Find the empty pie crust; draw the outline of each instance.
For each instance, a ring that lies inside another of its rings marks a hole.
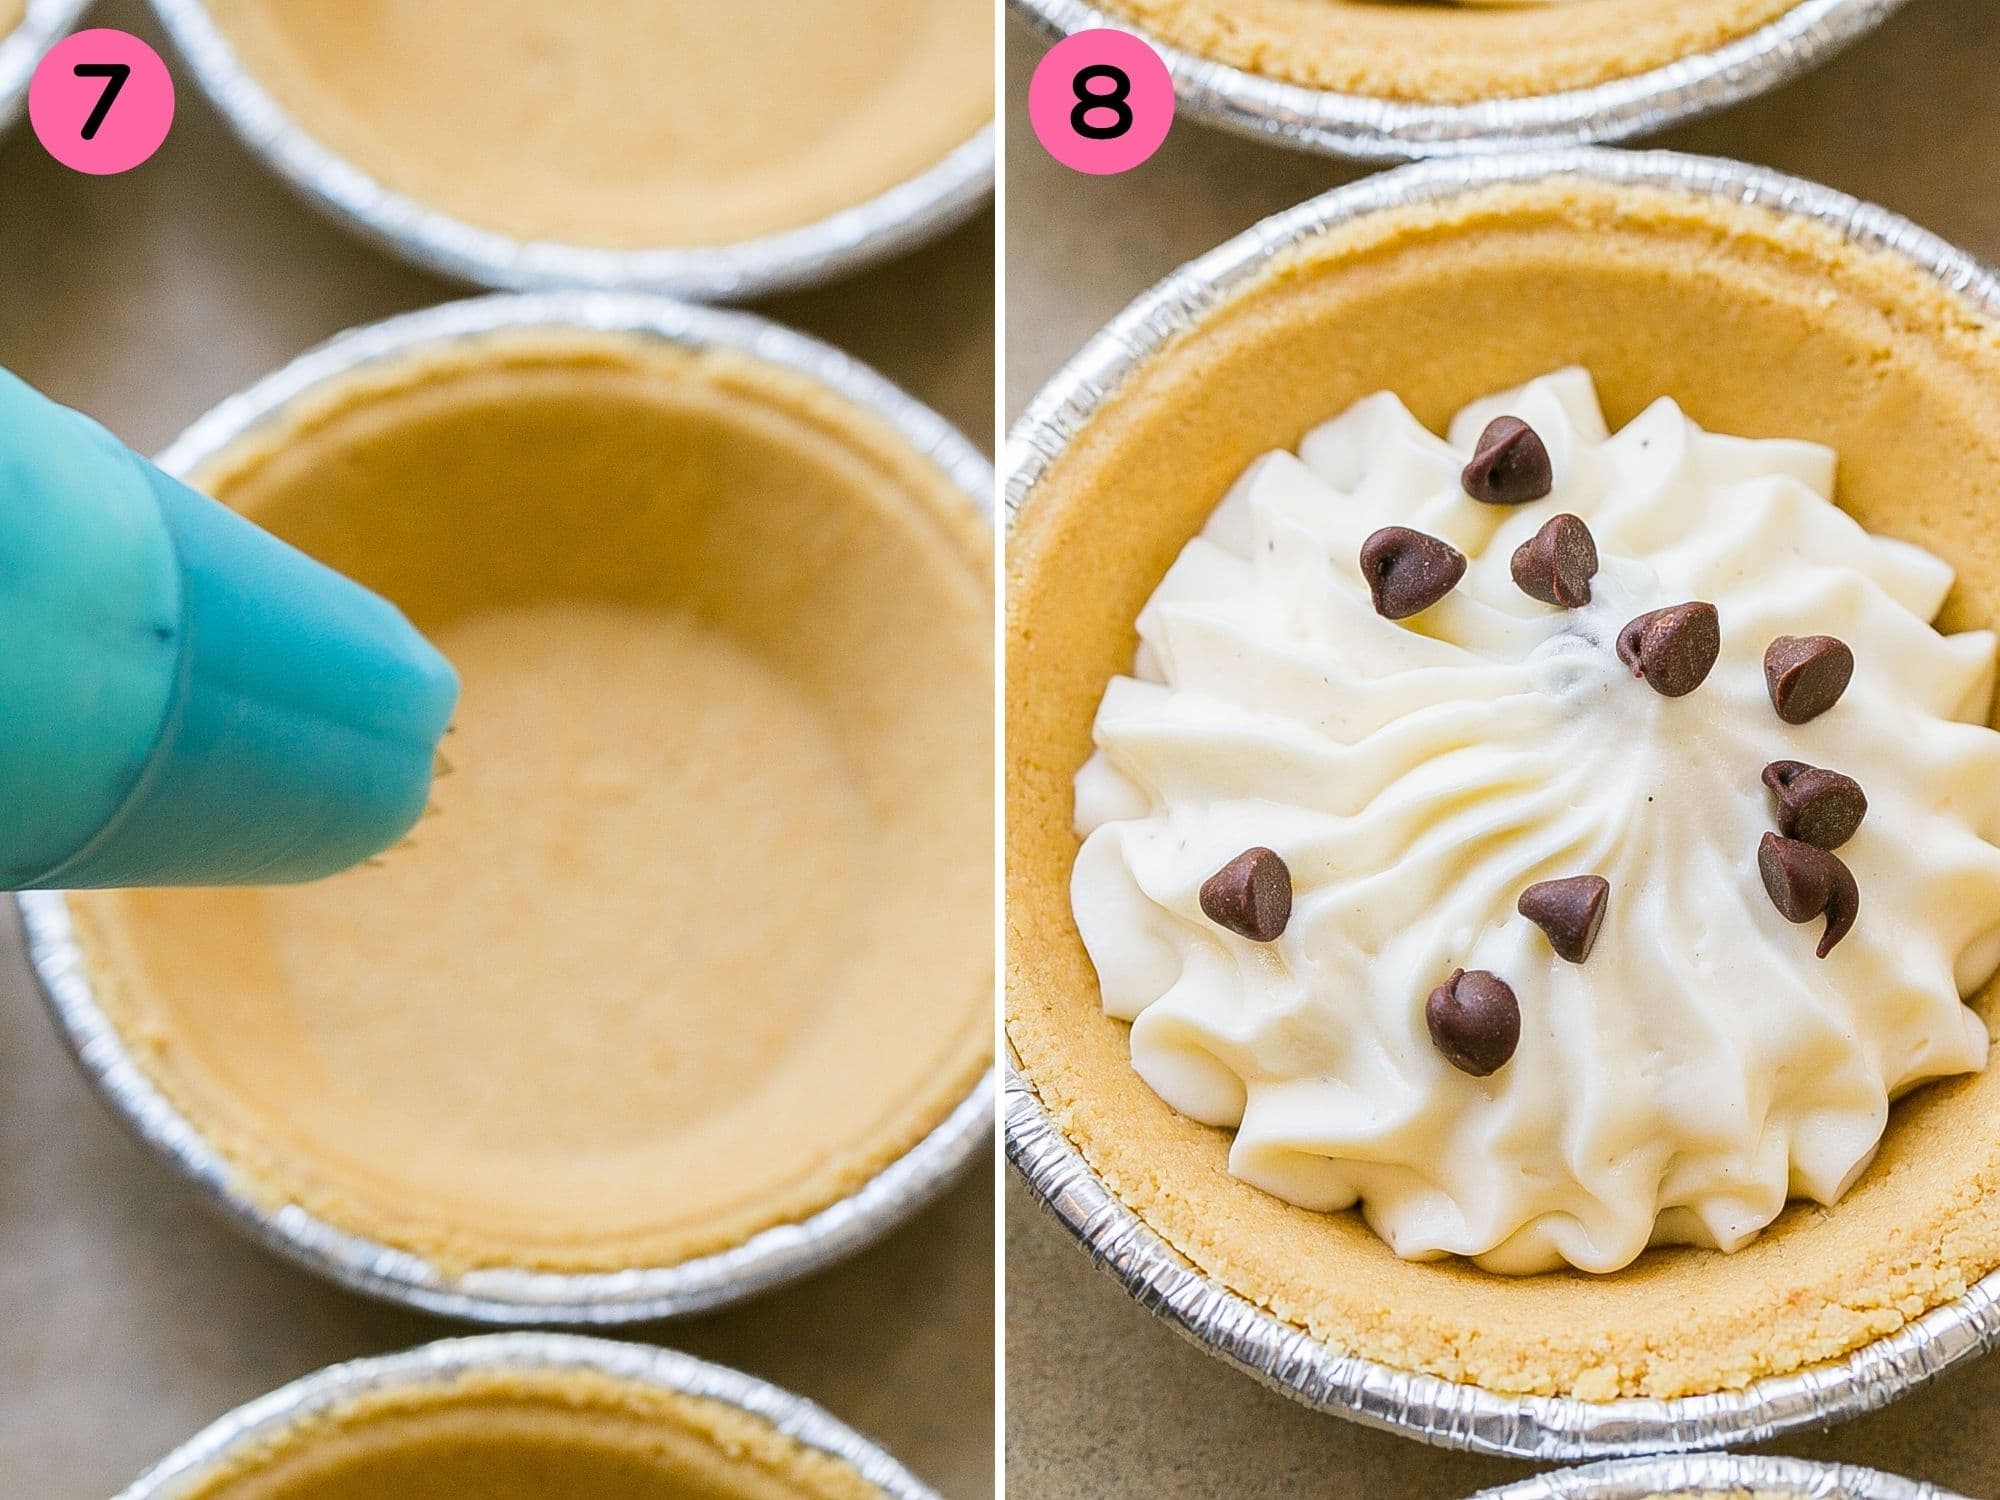
[[[71,898],[79,941],[98,1002],[145,1073],[224,1160],[245,1194],[456,1271],[491,1266],[580,1273],[679,1264],[845,1199],[947,1118],[989,1068],[992,1045],[992,599],[989,523],[941,469],[879,417],[800,375],[727,351],[692,352],[656,338],[551,330],[462,338],[365,368],[297,400],[211,461],[195,481],[282,537],[393,599],[456,663],[465,685],[430,817],[380,862],[307,887],[100,893]]]
[[[1017,1062],[1057,1124],[1115,1196],[1207,1276],[1342,1352],[1506,1394],[1674,1397],[1727,1390],[1843,1355],[1956,1298],[2000,1259],[2000,1069],[1923,1088],[1895,1105],[1877,1161],[1835,1208],[1796,1205],[1743,1251],[1653,1250],[1616,1275],[1492,1276],[1462,1261],[1403,1262],[1356,1215],[1301,1210],[1230,1176],[1229,1133],[1174,1114],[1130,1067],[1126,1026],[1103,1016],[1095,973],[1071,922],[1073,778],[1092,750],[1092,722],[1108,679],[1130,669],[1138,609],[1244,467],[1375,391],[1393,391],[1434,429],[1468,401],[1573,363],[1591,371],[1614,429],[1665,395],[1711,432],[1818,440],[1840,453],[1839,503],[1873,531],[1923,545],[1959,569],[1941,630],[2000,623],[2000,329],[1913,264],[1800,218],[1670,190],[1554,178],[1366,216],[1289,252],[1139,366],[1060,455],[1025,504],[1010,542],[1008,609],[1008,1035]],[[1991,1026],[1994,986],[1972,1002]]]
[[[475,226],[515,237],[618,250],[724,245],[798,228],[873,199],[936,165],[992,117],[993,18],[988,0],[654,0],[605,0],[569,5],[513,0],[207,0],[208,10],[245,67],[308,134],[388,188]]]
[[[175,1500],[539,1500],[556,1494],[571,1500],[876,1500],[883,1492],[850,1464],[788,1438],[767,1421],[727,1404],[583,1371],[514,1371],[465,1375],[437,1384],[396,1389],[357,1398],[282,1431],[173,1494]]]

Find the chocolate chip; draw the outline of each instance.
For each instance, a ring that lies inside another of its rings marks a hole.
[[[1570,963],[1585,962],[1597,939],[1605,916],[1610,888],[1605,878],[1585,874],[1538,883],[1524,890],[1517,903],[1518,912],[1543,930],[1555,952]]]
[[[1263,943],[1273,942],[1285,932],[1291,912],[1293,891],[1289,870],[1283,859],[1269,848],[1254,847],[1233,859],[1202,884],[1199,895],[1201,909],[1217,925],[1246,938]]]
[[[1865,817],[1868,805],[1865,794],[1852,777],[1789,759],[1767,764],[1762,779],[1773,795],[1780,831],[1788,838],[1800,840],[1826,850],[1836,850],[1851,839]]]
[[[1707,677],[1719,656],[1720,642],[1718,613],[1712,604],[1696,601],[1646,613],[1629,622],[1618,635],[1616,646],[1618,657],[1664,697],[1678,698],[1694,691]]]
[[[1477,443],[1472,460],[1461,473],[1462,486],[1469,496],[1485,503],[1507,505],[1527,503],[1547,496],[1553,488],[1552,464],[1544,442],[1530,426],[1514,416],[1500,416],[1488,424]]]
[[[1521,1018],[1515,994],[1503,980],[1488,972],[1456,970],[1447,981],[1432,992],[1425,1007],[1426,1023],[1435,1046],[1454,1067],[1475,1077],[1486,1077],[1502,1068],[1514,1054],[1520,1038]]]
[[[1782,721],[1795,725],[1807,723],[1837,704],[1849,684],[1855,664],[1851,648],[1836,638],[1825,636],[1780,636],[1766,650],[1764,665],[1770,699]]]
[[[1824,914],[1826,923],[1816,954],[1823,959],[1849,933],[1858,913],[1858,887],[1850,871],[1837,856],[1810,843],[1766,833],[1759,848],[1759,870],[1767,892],[1782,916],[1794,923],[1806,923]]]
[[[1464,575],[1467,564],[1464,555],[1442,540],[1408,528],[1391,526],[1372,533],[1363,544],[1359,562],[1378,613],[1391,620],[1401,620],[1430,607],[1450,593]]]
[[[1511,561],[1512,578],[1525,593],[1540,601],[1565,608],[1579,608],[1592,600],[1590,582],[1600,565],[1594,540],[1585,523],[1574,515],[1564,514],[1551,518],[1534,537],[1514,551]]]

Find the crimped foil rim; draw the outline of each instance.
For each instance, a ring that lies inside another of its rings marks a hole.
[[[201,0],[151,0],[154,8],[202,88],[240,140],[307,201],[394,254],[455,279],[497,289],[526,290],[571,288],[646,290],[694,300],[730,302],[818,285],[913,248],[963,223],[991,196],[995,177],[995,131],[986,125],[927,169],[874,197],[805,225],[726,245],[621,251],[543,240],[524,240],[474,225],[392,190],[306,133],[242,63]]]
[[[1909,0],[1801,0],[1786,14],[1739,38],[1640,74],[1558,93],[1456,104],[1406,102],[1324,90],[1265,77],[1146,38],[1170,68],[1181,110],[1212,124],[1242,134],[1336,156],[1375,161],[1609,142],[1659,130],[1744,100],[1796,77],[1876,27]],[[1143,27],[1107,14],[1086,0],[1009,0],[1015,9],[1045,34],[1058,37],[1099,26],[1145,34]]]
[[[1112,1194],[1060,1130],[1023,1074],[1007,1069],[1003,1106],[1008,1155],[1035,1194],[1101,1266],[1150,1310],[1192,1341],[1300,1403],[1446,1447],[1547,1462],[1750,1444],[1807,1426],[1825,1426],[1887,1405],[1956,1364],[2000,1345],[2000,1270],[1992,1271],[1957,1299],[1834,1362],[1755,1382],[1744,1390],[1666,1400],[1630,1398],[1597,1403],[1559,1397],[1507,1395],[1342,1354],[1201,1274]],[[1896,214],[1828,188],[1764,168],[1683,153],[1578,149],[1427,161],[1362,180],[1275,215],[1175,271],[1125,308],[1043,387],[1008,434],[1001,460],[1003,499],[1010,525],[1069,442],[1133,372],[1295,245],[1376,212],[1445,201],[1486,187],[1562,176],[1709,196],[1817,221],[1859,247],[1896,253],[1993,317],[2000,318],[2000,278],[1972,257]]]
[[[157,1464],[119,1494],[116,1500],[166,1500],[183,1486],[336,1407],[371,1395],[441,1384],[473,1374],[510,1371],[591,1373],[682,1395],[721,1402],[763,1420],[794,1442],[846,1462],[894,1500],[939,1500],[936,1494],[882,1449],[807,1399],[738,1371],[666,1349],[573,1335],[512,1333],[438,1341],[404,1353],[344,1362],[300,1379],[225,1415]]]
[[[22,112],[33,71],[48,50],[78,25],[92,0],[28,0],[21,21],[10,31],[0,36],[0,130],[6,130]]]
[[[1700,1454],[1643,1458],[1543,1474],[1521,1482],[1484,1491],[1471,1500],[1648,1500],[1664,1496],[1727,1494],[1743,1491],[1809,1500],[1964,1500],[1935,1486],[1852,1465],[1832,1465],[1773,1455]]]
[[[274,1209],[247,1193],[221,1156],[140,1069],[94,995],[62,893],[18,893],[30,968],[68,1046],[112,1112],[182,1178],[250,1235],[287,1258],[358,1292],[433,1313],[479,1322],[602,1326],[670,1317],[718,1308],[815,1272],[875,1241],[938,1195],[991,1139],[996,1074],[990,1069],[930,1133],[853,1193],[797,1223],[776,1225],[735,1246],[673,1265],[596,1273],[560,1273],[496,1267],[451,1275],[419,1256],[341,1230],[293,1203]],[[945,473],[982,515],[991,512],[992,469],[950,424],[853,358],[821,342],[749,314],[688,305],[641,293],[494,294],[410,313],[340,334],[212,409],[159,456],[160,467],[181,476],[327,379],[427,346],[507,330],[555,327],[642,334],[692,349],[726,348],[803,374],[883,418]]]

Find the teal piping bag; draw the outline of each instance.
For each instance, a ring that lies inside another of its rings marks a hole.
[[[160,471],[97,424],[0,370],[0,885],[8,889],[299,883],[338,873],[396,844],[422,816],[459,687],[455,672],[392,605]]]

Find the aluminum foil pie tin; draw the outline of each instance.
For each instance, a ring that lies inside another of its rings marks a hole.
[[[1783,16],[1712,51],[1693,54],[1650,71],[1585,88],[1543,95],[1450,104],[1412,102],[1327,91],[1259,75],[1153,41],[1173,77],[1180,108],[1194,118],[1246,135],[1336,156],[1377,160],[1603,143],[1657,131],[1747,99],[1793,79],[1876,27],[1908,0],[1802,0]],[[1099,26],[1144,32],[1084,0],[1010,0],[1017,11],[1054,38]]]
[[[29,82],[37,65],[50,48],[77,27],[91,0],[28,0],[22,19],[12,31],[0,36],[0,131],[12,124],[23,111]]]
[[[1820,1464],[1787,1457],[1707,1454],[1622,1461],[1544,1474],[1529,1480],[1483,1492],[1472,1500],[1666,1500],[1747,1493],[1776,1500],[1953,1500],[1962,1499],[1935,1486],[1852,1466]]]
[[[529,241],[481,228],[391,190],[305,132],[242,63],[202,0],[152,0],[153,6],[200,86],[244,144],[312,205],[393,253],[428,269],[475,285],[514,290],[569,288],[646,290],[699,301],[738,301],[827,282],[928,242],[969,218],[992,194],[995,171],[995,134],[989,125],[932,166],[873,198],[803,226],[723,246],[615,250],[548,241]]]
[[[1306,1405],[1446,1447],[1545,1461],[1744,1446],[1796,1429],[1825,1426],[1887,1405],[1962,1361],[2000,1345],[2000,1271],[1993,1271],[1959,1298],[1837,1361],[1727,1392],[1695,1397],[1594,1402],[1562,1397],[1507,1395],[1354,1357],[1316,1339],[1200,1273],[1111,1193],[1048,1114],[1028,1078],[1009,1070],[1003,1101],[1007,1153],[1036,1195],[1093,1258],[1164,1322],[1217,1356]],[[1130,374],[1294,247],[1374,213],[1439,202],[1490,186],[1567,175],[1605,183],[1709,195],[1815,221],[1859,246],[1896,253],[1999,319],[2000,279],[1976,260],[1895,214],[1824,187],[1763,168],[1676,153],[1570,149],[1429,161],[1373,176],[1274,216],[1170,275],[1127,307],[1043,388],[1009,434],[1001,460],[1003,501],[1010,518],[1029,504],[1051,465]]]
[[[172,1500],[207,1477],[319,1417],[359,1399],[446,1383],[471,1375],[516,1372],[590,1374],[726,1404],[766,1422],[793,1441],[846,1462],[893,1500],[938,1500],[935,1494],[880,1448],[805,1399],[747,1375],[676,1352],[601,1339],[542,1333],[513,1333],[437,1342],[402,1354],[354,1361],[324,1369],[225,1415],[126,1488],[115,1500]]]
[[[156,1155],[239,1226],[283,1256],[353,1290],[446,1316],[493,1323],[608,1325],[683,1315],[723,1306],[818,1271],[869,1244],[938,1195],[992,1140],[996,1078],[990,1070],[929,1134],[853,1193],[799,1222],[774,1226],[731,1248],[671,1265],[581,1275],[499,1267],[449,1273],[420,1256],[351,1234],[293,1204],[271,1208],[247,1190],[221,1155],[148,1078],[97,1001],[62,893],[17,894],[30,967],[68,1046],[111,1111]],[[170,474],[184,476],[299,398],[378,362],[502,331],[551,328],[636,334],[693,349],[728,349],[801,374],[884,419],[949,476],[972,509],[990,514],[994,487],[992,467],[951,425],[868,368],[831,347],[751,314],[701,307],[639,293],[571,292],[488,296],[414,312],[341,334],[209,411],[157,459]]]

